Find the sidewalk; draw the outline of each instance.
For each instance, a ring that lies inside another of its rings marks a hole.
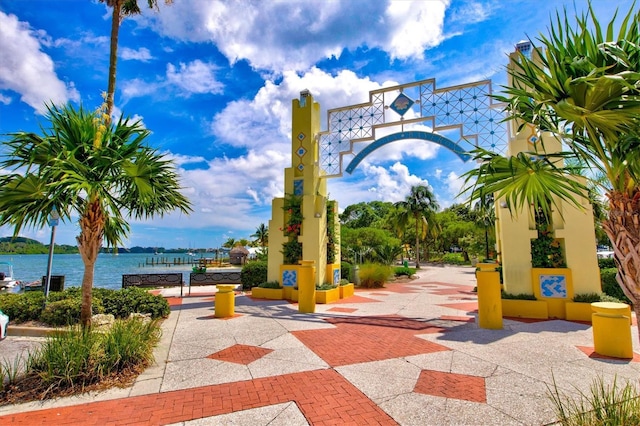
[[[163,338],[156,352],[156,364],[145,371],[130,388],[43,402],[0,407],[0,424],[147,425],[169,424],[188,425],[364,425],[545,425],[555,420],[547,389],[554,379],[562,392],[587,392],[595,377],[636,381],[640,374],[640,354],[633,360],[600,359],[594,356],[591,326],[559,320],[532,322],[504,320],[504,330],[483,330],[476,326],[477,297],[471,290],[475,286],[474,269],[467,267],[425,267],[419,271],[419,279],[406,283],[393,283],[382,289],[357,291],[355,296],[333,304],[317,305],[316,314],[298,314],[296,304],[280,301],[255,300],[243,293],[236,296],[236,317],[217,320],[213,315],[213,288],[194,288],[191,297],[169,299],[174,304],[171,315],[163,324]],[[5,357],[5,349],[29,339],[10,337],[0,343],[0,357]],[[632,327],[634,351],[639,354],[636,326]]]

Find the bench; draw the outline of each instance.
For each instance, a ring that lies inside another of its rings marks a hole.
[[[241,282],[240,278],[241,272],[239,271],[218,271],[216,272],[194,272],[190,273],[189,286],[189,295],[192,286],[217,285],[218,284],[240,284]]]
[[[162,274],[123,274],[122,279],[122,288],[133,287],[153,288],[162,287],[180,287],[180,296],[183,297],[183,288],[184,284],[183,280],[182,273],[166,273]]]

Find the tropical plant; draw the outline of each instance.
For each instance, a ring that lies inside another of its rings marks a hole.
[[[106,104],[106,112],[109,122],[113,111],[116,80],[117,58],[117,54],[120,24],[124,17],[140,14],[141,10],[138,4],[138,0],[100,0],[101,3],[106,3],[108,7],[112,8],[110,43],[109,70],[108,79],[108,87],[105,100]],[[157,9],[158,5],[158,0],[147,0],[148,8]],[[171,4],[173,0],[164,0],[165,4]]]
[[[326,232],[327,238],[327,264],[333,264],[336,259],[336,245],[338,242],[336,236],[336,201],[327,201],[326,212],[327,228]]]
[[[77,238],[78,248],[85,267],[82,282],[82,302],[81,321],[84,326],[89,326],[91,321],[91,298],[95,263],[104,241],[110,248],[120,245],[129,232],[127,218],[144,219],[164,214],[176,209],[184,213],[191,212],[190,202],[180,191],[178,176],[172,162],[144,144],[150,132],[142,127],[139,121],[133,123],[121,116],[115,125],[101,123],[101,113],[92,113],[69,105],[61,108],[52,105],[47,107],[50,127],[42,129],[43,136],[25,132],[13,133],[5,143],[5,152],[0,167],[8,172],[0,177],[0,225],[12,225],[16,236],[24,226],[42,227],[47,225],[48,216],[56,208],[62,221],[71,220],[71,215],[77,215],[80,232]]]
[[[547,131],[565,140],[568,151],[556,155],[543,152],[522,153],[508,159],[486,151],[475,151],[474,157],[482,166],[466,175],[466,179],[477,179],[471,197],[495,192],[497,198],[504,199],[508,206],[522,208],[526,202],[541,207],[546,215],[550,215],[555,196],[579,207],[589,188],[579,182],[575,172],[554,160],[576,157],[594,173],[601,173],[605,178],[602,186],[609,202],[608,216],[603,225],[612,245],[618,267],[617,281],[633,305],[636,315],[640,316],[640,166],[640,87],[638,83],[640,70],[640,15],[634,2],[620,23],[615,17],[604,27],[600,24],[590,3],[587,12],[576,17],[575,28],[569,21],[566,10],[563,17],[558,11],[550,26],[549,35],[539,37],[542,49],[534,49],[532,57],[520,53],[509,72],[513,82],[512,87],[505,87],[505,96],[495,95],[498,100],[506,102],[509,117],[521,126],[532,125],[540,130],[543,148]],[[581,175],[590,175],[584,169]]]
[[[283,263],[295,265],[302,259],[303,253],[302,243],[297,240],[302,231],[302,224],[304,218],[302,214],[302,197],[291,194],[286,194],[284,201],[283,208],[285,212],[285,226],[282,230],[287,239],[283,244]]]
[[[422,185],[412,187],[408,196],[403,200],[394,204],[401,209],[400,214],[401,219],[400,222],[407,223],[409,217],[413,217],[415,221],[416,239],[415,244],[416,268],[420,268],[419,260],[420,236],[425,234],[419,232],[420,223],[424,221],[427,225],[439,207],[436,201],[435,196],[429,187]]]
[[[249,236],[252,238],[256,238],[254,239],[259,243],[260,247],[266,247],[268,244],[268,226],[267,226],[263,223],[261,223],[256,229],[255,233]]]
[[[222,247],[228,248],[230,249],[235,247],[237,243],[236,239],[231,237],[229,237],[222,245]]]
[[[474,206],[474,209],[477,214],[475,220],[477,224],[481,225],[484,229],[485,255],[485,259],[490,259],[490,244],[489,231],[494,229],[496,216],[495,217],[494,198],[493,192],[489,194],[485,194],[481,196]]]

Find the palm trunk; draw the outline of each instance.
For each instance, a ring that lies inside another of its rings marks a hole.
[[[640,190],[637,189],[632,196],[614,190],[608,194],[609,200],[609,219],[602,224],[612,244],[615,256],[615,260],[618,270],[616,277],[617,281],[624,293],[632,303],[637,319],[640,319]],[[640,332],[640,320],[637,326]]]
[[[416,269],[420,269],[419,256],[419,248],[420,250],[419,243],[419,232],[418,219],[416,216],[416,246],[415,244],[416,250]]]
[[[105,218],[99,201],[95,200],[88,205],[85,214],[79,219],[81,231],[77,238],[78,246],[85,268],[83,276],[82,285],[81,323],[84,328],[91,327],[92,307],[92,290],[94,274],[94,268],[97,257],[102,244],[103,235],[105,222]]]
[[[106,103],[106,112],[109,122],[113,111],[116,80],[117,55],[119,31],[121,8],[122,4],[121,0],[115,0],[113,3],[113,8],[111,25],[109,65],[108,84]]]

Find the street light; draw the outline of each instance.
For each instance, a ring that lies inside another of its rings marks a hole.
[[[54,243],[56,226],[59,224],[60,217],[55,206],[53,206],[49,216],[49,224],[51,227],[51,235],[49,251],[47,270],[44,292],[44,304],[46,305],[47,300],[50,287],[51,274],[53,253],[54,249]]]

